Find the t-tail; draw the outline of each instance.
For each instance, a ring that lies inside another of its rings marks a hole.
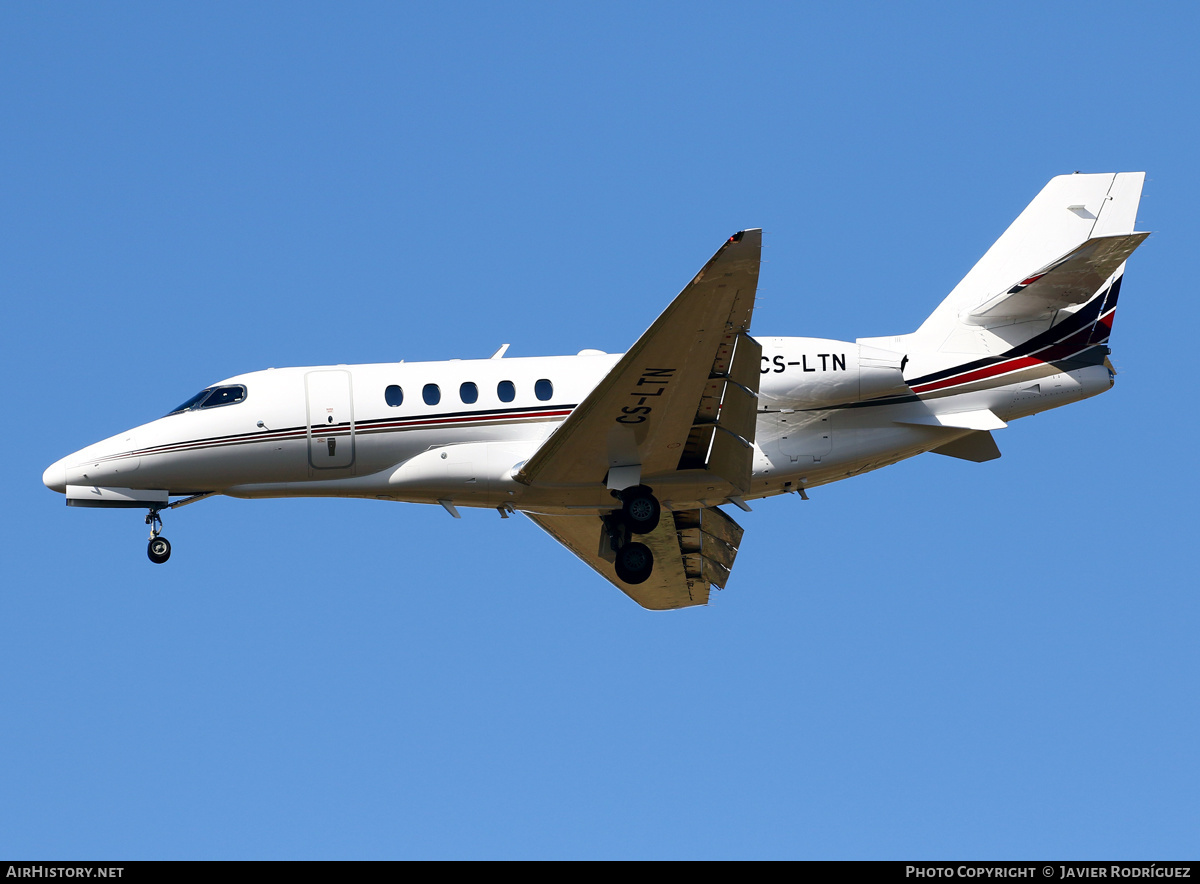
[[[1149,234],[1135,232],[1136,216],[1144,178],[1144,172],[1064,175],[1052,179],[914,334],[860,341],[909,355],[904,379],[921,398],[942,396],[1020,381],[1055,371],[1076,373],[1088,367],[1111,384],[1108,343],[1127,258]]]

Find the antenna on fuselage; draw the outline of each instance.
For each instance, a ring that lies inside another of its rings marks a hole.
[[[505,342],[490,358],[493,359],[498,359],[502,358],[511,345]]]

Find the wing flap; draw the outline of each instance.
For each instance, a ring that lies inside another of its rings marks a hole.
[[[736,357],[728,371],[729,378],[741,386],[756,393],[759,389],[761,373],[762,347],[760,343],[747,335],[742,334],[737,341]],[[715,373],[719,374],[721,370],[718,365],[714,365]]]
[[[708,557],[695,554],[687,554],[683,555],[685,572],[690,579],[702,581],[710,585],[716,585],[719,589],[723,589],[729,576],[729,570],[725,568],[718,562]]]
[[[696,415],[696,424],[716,424],[719,415],[724,384],[722,378],[710,378],[705,385]]]
[[[761,376],[762,345],[744,332],[736,335],[730,334],[720,347],[677,466],[680,470],[689,469],[704,470],[730,485],[735,493],[741,494],[748,490],[752,474],[753,450],[757,421],[758,393]]]
[[[739,384],[726,382],[717,423],[733,434],[752,442],[755,436],[757,404],[757,395]]]
[[[726,583],[743,536],[743,529],[731,518],[715,507],[677,512],[674,517],[687,576],[694,579],[702,579],[723,589]]]
[[[718,424],[714,429],[707,460],[703,468],[728,482],[739,495],[750,489],[753,461],[753,446],[748,441]]]

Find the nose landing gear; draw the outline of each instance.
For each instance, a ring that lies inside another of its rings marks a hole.
[[[171,546],[168,540],[161,536],[162,524],[161,511],[187,505],[212,496],[219,492],[211,491],[204,491],[195,493],[169,503],[159,503],[149,506],[149,511],[145,518],[145,523],[151,527],[147,551],[148,558],[155,564],[165,563],[169,559],[171,552]]]
[[[151,531],[147,551],[148,558],[155,564],[165,563],[170,558],[171,548],[169,541],[160,535],[162,528],[162,522],[158,507],[152,507],[145,519],[145,523],[151,526]]]

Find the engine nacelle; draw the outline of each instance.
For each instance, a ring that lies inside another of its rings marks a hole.
[[[763,351],[761,366],[760,405],[776,408],[810,408],[829,407],[886,396],[912,393],[902,375],[903,354],[855,343],[826,339],[791,337],[787,338],[759,338]]]

